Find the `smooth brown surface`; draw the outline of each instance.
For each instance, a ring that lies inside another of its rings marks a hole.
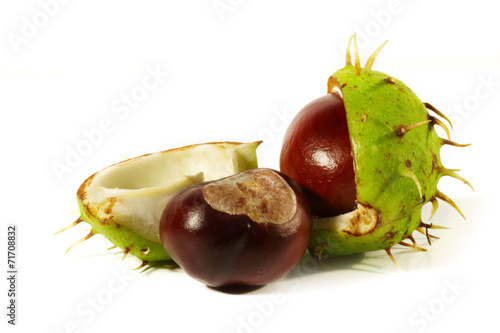
[[[291,122],[284,139],[280,159],[280,170],[301,185],[309,201],[313,215],[323,217],[338,215],[354,210],[356,206],[356,192],[354,164],[347,123],[345,107],[342,98],[334,93],[319,98],[306,105]]]
[[[246,214],[231,214],[217,210],[208,204],[203,195],[203,187],[217,182],[208,182],[189,186],[180,191],[169,203],[166,207],[160,221],[160,236],[165,249],[184,271],[194,278],[205,283],[209,286],[216,287],[264,285],[280,278],[290,271],[301,259],[306,249],[312,229],[312,218],[304,195],[300,187],[292,180],[280,174],[295,193],[296,203],[296,210],[290,220],[283,223],[255,222]],[[225,178],[226,182],[235,176]],[[277,207],[268,207],[271,211]]]

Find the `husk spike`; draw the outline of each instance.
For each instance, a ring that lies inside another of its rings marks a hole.
[[[437,109],[429,103],[423,102],[425,103],[423,103],[426,108],[432,111],[438,115],[439,116],[446,120],[450,125],[453,131],[453,126],[449,118],[443,113]]]
[[[414,246],[417,246],[417,242],[416,241],[412,235],[408,235],[407,238],[411,240]]]
[[[432,197],[430,201],[432,205],[431,216],[430,215],[429,220],[431,220],[437,211],[439,204],[437,199],[435,198],[437,197]]]
[[[467,219],[465,217],[456,204],[447,196],[443,193],[441,191],[437,190],[436,193],[436,197],[448,203],[449,204],[458,211],[460,215],[465,219],[463,220]]]
[[[450,140],[444,139],[442,139],[443,145],[449,145],[457,147],[466,147],[472,145],[470,144],[461,144],[454,142]]]
[[[433,236],[429,235],[427,230],[426,228],[425,231],[423,227],[419,227],[415,229],[417,231],[424,235],[425,235],[429,245],[432,245],[431,237]]]
[[[406,247],[413,248],[415,252],[422,251],[426,251],[428,250],[421,247],[415,245],[417,244],[410,244],[406,243],[403,241],[399,242],[398,244]]]
[[[402,269],[401,268],[398,264],[391,252],[391,247],[387,247],[385,250],[387,254],[392,261],[396,266],[398,269]]]
[[[144,267],[148,264],[148,261],[143,260],[141,264],[137,267],[133,270],[138,270]]]
[[[419,181],[417,176],[415,174],[407,165],[403,163],[401,166],[399,171],[400,175],[411,179],[415,184],[418,190],[420,199],[422,199],[422,192],[421,185]]]
[[[67,230],[75,226],[84,220],[80,219],[82,218],[80,216],[79,218],[66,227],[60,230],[53,235],[55,235]]]
[[[443,167],[442,166],[439,170],[440,176],[449,176],[454,178],[460,180],[466,184],[474,191],[476,191],[475,190],[471,184],[467,180],[456,173],[456,171],[461,171],[458,169],[450,169]]]
[[[446,133],[449,141],[451,139],[450,134],[450,132],[446,125],[440,120],[438,118],[431,116],[429,116],[433,125],[437,125],[441,127]]]
[[[379,53],[386,44],[389,41],[387,40],[374,51],[370,57],[369,57],[365,66],[365,68],[370,69],[371,69],[372,66],[375,59]]]
[[[423,125],[427,124],[431,122],[430,118],[429,120],[427,120],[423,121],[408,125],[401,125],[396,131],[396,132],[399,137],[403,137],[405,134],[411,130]]]
[[[124,260],[130,251],[130,250],[127,246],[124,250],[122,258],[122,260]]]
[[[354,39],[355,57],[355,71],[356,75],[360,75],[361,73],[361,68],[362,70],[360,63],[359,54],[358,50],[356,34],[354,34]]]
[[[351,36],[348,43],[347,47],[346,56],[346,66],[352,66],[352,64],[350,52],[351,46],[351,42],[353,38],[353,36]]]
[[[81,243],[84,241],[88,240],[90,238],[95,235],[93,231],[91,230],[86,236],[76,242],[67,249],[66,253],[68,253],[72,248]]]

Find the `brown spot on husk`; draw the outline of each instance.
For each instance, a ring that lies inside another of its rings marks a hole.
[[[379,221],[379,212],[375,209],[368,205],[358,204],[358,208],[353,214],[349,221],[347,226],[342,229],[347,233],[356,236],[361,236],[369,233],[373,231],[376,227]]]
[[[117,197],[110,197],[105,200],[101,202],[97,203],[91,202],[85,205],[88,211],[92,216],[97,218],[101,224],[107,224],[107,221],[114,217],[111,214],[114,206],[117,201]]]
[[[396,81],[395,82],[395,78],[391,77],[386,77],[388,78],[384,78],[384,82],[386,82],[386,83],[391,85],[395,85]]]

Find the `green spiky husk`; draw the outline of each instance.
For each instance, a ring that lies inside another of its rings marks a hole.
[[[398,131],[402,126],[414,124],[430,119],[426,108],[421,100],[402,82],[386,74],[364,68],[358,76],[354,66],[348,65],[331,76],[337,81],[343,95],[355,167],[357,196],[357,202],[374,208],[379,214],[379,221],[374,229],[364,235],[355,235],[342,231],[333,231],[323,227],[324,223],[317,223],[310,242],[310,250],[316,253],[322,251],[332,255],[341,255],[389,248],[410,236],[420,223],[422,206],[436,196],[437,184],[440,177],[439,171],[442,166],[439,154],[443,141],[436,133],[431,123],[417,127],[402,135]],[[416,181],[407,176],[411,173],[415,175],[421,187],[421,196]]]
[[[88,223],[92,226],[92,232],[95,234],[103,234],[112,243],[123,251],[133,255],[142,260],[147,262],[166,261],[172,261],[171,257],[168,254],[161,243],[156,243],[139,236],[126,228],[116,223],[111,219],[105,221],[101,221],[90,214],[87,208],[79,197],[77,197],[81,220]]]

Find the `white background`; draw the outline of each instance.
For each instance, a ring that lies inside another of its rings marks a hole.
[[[500,76],[500,54],[498,12],[492,1],[477,0],[464,6],[455,1],[265,1],[260,0],[151,1],[39,1],[3,1],[0,8],[0,105],[1,188],[0,313],[2,331],[15,332],[291,332],[402,332],[489,331],[497,326],[499,289],[498,284],[498,179],[497,166]],[[372,67],[401,79],[423,99],[445,112],[454,121],[453,141],[474,144],[467,148],[443,147],[442,158],[445,166],[458,169],[475,186],[475,192],[455,179],[444,178],[438,188],[455,200],[467,218],[465,222],[455,210],[443,202],[432,222],[452,228],[434,232],[441,237],[431,248],[421,236],[418,243],[430,251],[415,253],[403,248],[394,251],[402,270],[398,270],[383,252],[339,258],[325,265],[306,260],[286,278],[246,295],[230,295],[213,291],[179,271],[151,270],[143,274],[133,270],[140,262],[132,256],[123,261],[118,250],[105,251],[111,244],[98,235],[65,254],[67,247],[88,232],[84,223],[59,235],[53,233],[77,219],[75,193],[81,182],[92,173],[124,158],[200,142],[266,140],[259,150],[260,166],[277,168],[280,147],[287,123],[302,106],[325,93],[328,75],[344,66],[346,42],[357,31],[362,62],[385,40],[390,40]],[[7,224],[17,224],[17,326],[7,325]],[[159,76],[145,89],[142,85],[151,70]],[[78,149],[86,156],[68,157]],[[91,146],[85,133],[95,134]],[[130,107],[123,100],[132,95]]]

